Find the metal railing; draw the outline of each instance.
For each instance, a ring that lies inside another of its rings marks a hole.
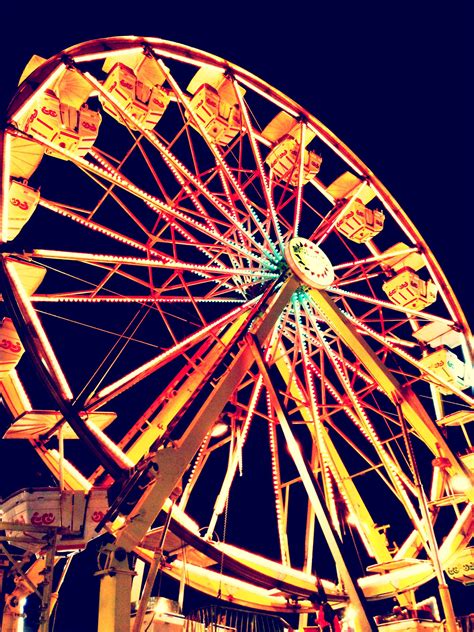
[[[292,629],[290,625],[279,616],[266,614],[248,610],[243,610],[221,606],[213,605],[194,610],[186,616],[185,632],[290,632]]]
[[[460,625],[462,632],[474,632],[474,613],[469,615],[458,617],[457,619]]]

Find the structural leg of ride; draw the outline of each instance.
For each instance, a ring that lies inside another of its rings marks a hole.
[[[440,432],[433,422],[412,390],[401,386],[393,375],[373,352],[344,315],[340,311],[326,293],[316,290],[312,290],[312,297],[324,317],[347,344],[392,401],[399,406],[401,413],[412,427],[424,438],[435,454],[439,452],[449,459],[452,470],[460,473],[472,481],[472,475],[451,450]],[[439,584],[439,592],[446,619],[446,632],[456,632],[458,629],[448,587],[445,583],[443,573],[437,553],[437,545],[422,488],[420,487],[419,491],[421,507],[434,557],[433,563]],[[474,489],[472,485],[469,493],[474,494]]]
[[[157,468],[157,476],[155,482],[151,484],[128,517],[125,526],[118,531],[115,542],[110,546],[106,567],[100,571],[101,577],[99,619],[99,630],[106,629],[111,632],[128,632],[129,622],[124,621],[123,601],[130,603],[131,580],[133,575],[131,556],[133,550],[145,535],[165,501],[172,493],[207,433],[215,422],[233,390],[256,359],[259,363],[259,355],[255,350],[255,345],[263,343],[284,307],[299,284],[297,277],[289,276],[283,285],[262,309],[256,324],[248,335],[246,342],[237,353],[229,367],[180,440],[171,447],[159,450],[153,460]],[[364,609],[364,598],[348,568],[341,549],[341,545],[330,523],[322,500],[319,496],[309,464],[303,461],[281,408],[279,406],[281,424],[292,455],[298,468],[314,510],[322,525],[323,531],[356,612],[356,632],[370,632],[376,629]],[[279,398],[272,389],[276,403]],[[267,387],[272,388],[270,379]]]
[[[108,554],[108,561],[101,577],[99,613],[99,630],[106,629],[110,632],[129,632],[129,617],[125,622],[122,609],[123,601],[127,602],[127,609],[130,604],[131,580],[134,571],[130,568],[130,555],[145,535],[167,499],[176,487],[207,433],[214,424],[229,398],[233,390],[253,363],[254,359],[251,349],[247,345],[241,346],[226,372],[203,405],[182,437],[170,447],[158,451],[153,460],[156,466],[157,476],[155,482],[149,486],[128,517],[124,527],[119,530]],[[266,304],[262,306],[253,331],[254,335],[263,342],[299,283],[294,277],[288,276],[273,296],[269,296]]]

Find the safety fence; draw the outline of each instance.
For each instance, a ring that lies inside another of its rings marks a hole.
[[[290,632],[292,629],[289,624],[280,617],[273,615],[264,614],[253,611],[243,610],[214,605],[197,609],[188,614],[186,618],[185,632]]]
[[[471,615],[461,616],[463,617],[458,617],[458,621],[461,627],[462,632],[474,632],[474,614],[469,614]]]

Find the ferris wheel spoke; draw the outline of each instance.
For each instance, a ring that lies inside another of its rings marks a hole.
[[[201,445],[191,466],[189,476],[179,500],[179,509],[184,512],[186,508],[189,498],[200,475],[207,461],[210,454],[208,449],[212,436],[212,429],[206,435]]]
[[[236,440],[232,454],[230,458],[222,484],[214,505],[213,511],[206,534],[207,539],[213,536],[219,517],[224,511],[235,476],[238,469],[242,470],[242,452],[263,391],[263,376],[259,375],[258,379],[253,383],[245,418]],[[283,522],[284,511],[281,493],[281,485],[277,484],[279,477],[279,471],[274,470],[277,466],[277,454],[274,450],[272,458],[272,473],[275,495],[275,503],[277,526],[281,548],[282,561],[286,559],[289,564],[289,555],[287,538]],[[264,356],[269,361],[282,341],[279,334],[280,326],[275,326],[272,332]],[[269,408],[270,404],[267,399],[267,422],[270,426],[273,422],[273,415]],[[271,444],[276,451],[276,443]],[[277,438],[271,436],[270,441]]]
[[[361,459],[367,463],[367,470],[376,472],[383,481],[385,486],[396,496],[396,491],[391,482],[382,471],[383,463],[376,463],[370,459],[366,452],[345,434],[337,422],[333,421],[332,416],[340,412],[344,412],[350,422],[356,427],[360,428],[360,420],[354,411],[353,407],[348,404],[346,394],[341,394],[318,366],[312,361],[310,361],[310,367],[315,376],[321,380],[321,388],[329,394],[323,398],[327,402],[334,398],[335,404],[331,406],[323,405],[320,416],[340,437]],[[399,474],[407,488],[413,491],[413,485],[401,469]],[[356,473],[351,476],[356,478],[360,473]]]
[[[270,216],[271,222],[280,247],[284,247],[279,223],[279,219],[276,212],[269,180],[264,168],[257,138],[253,128],[252,122],[250,117],[249,110],[244,98],[242,89],[234,78],[232,79],[235,91],[244,120],[247,133],[257,167],[263,193],[267,208],[267,212]]]
[[[212,257],[207,251],[204,243],[200,243],[185,227],[189,225],[199,232],[212,239],[220,239],[219,235],[215,233],[183,212],[169,207],[163,202],[136,186],[101,158],[102,167],[97,166],[83,158],[78,157],[63,149],[58,149],[55,145],[37,137],[32,136],[34,140],[65,156],[86,171],[96,175],[135,195],[154,211],[168,219],[170,226],[175,228],[191,244],[207,256]],[[258,262],[259,258],[254,256],[250,251],[244,250],[245,256]],[[239,245],[224,239],[227,247],[240,249]],[[85,219],[81,218],[80,223],[85,223]]]
[[[117,101],[111,95],[108,91],[104,90],[102,86],[91,74],[86,72],[82,74],[108,103],[109,102],[116,109],[130,126],[135,127],[141,132],[142,136],[148,140],[160,153],[163,159],[174,174],[179,173],[181,177],[196,187],[217,210],[223,210],[223,205],[207,187],[205,187],[199,177],[195,176],[170,150],[159,138],[157,134],[146,129],[141,125],[127,113],[123,109]],[[168,69],[164,70],[165,75],[169,74]],[[175,83],[179,92],[181,92],[179,85]],[[158,64],[161,60],[157,60]]]
[[[253,300],[244,305],[234,309],[228,313],[188,336],[170,348],[118,380],[104,388],[88,400],[86,408],[89,410],[94,410],[153,373],[166,363],[175,358],[204,339],[209,335],[213,335],[215,331],[238,318],[242,315],[246,315],[252,308],[256,301]]]
[[[228,349],[233,340],[240,323],[238,319],[219,337],[205,339],[190,357],[186,354],[186,362],[166,388],[156,397],[122,438],[118,445],[123,449],[127,448],[130,457],[137,461],[142,457],[153,443],[166,435],[170,430],[170,425],[179,412],[181,403],[180,398],[175,396],[181,391],[197,393],[200,386],[207,381],[209,373],[217,362],[228,353]]]
[[[108,188],[104,192],[101,198],[97,202],[93,209],[88,212],[88,219],[92,219],[95,214],[101,207],[107,199],[110,194],[111,196],[116,185],[110,184]],[[141,150],[140,138],[136,138],[132,145],[121,159],[117,161],[117,169],[121,171],[126,162],[137,148]],[[101,156],[105,159],[111,159],[111,157],[107,155],[103,152],[97,149],[95,150],[97,154]],[[159,180],[156,184],[160,185]]]
[[[141,267],[149,267],[172,271],[179,271],[194,272],[198,274],[204,274],[212,278],[213,275],[220,275],[223,279],[234,276],[245,274],[250,272],[254,275],[271,276],[275,277],[276,274],[270,275],[263,272],[258,268],[226,268],[209,265],[200,265],[181,261],[162,253],[155,252],[155,257],[161,257],[152,259],[108,254],[98,254],[73,251],[67,251],[36,249],[31,252],[31,256],[38,259],[56,259],[78,261],[88,263],[95,263],[117,265],[127,265]]]
[[[352,273],[354,269],[359,267],[364,268],[367,264],[376,265],[380,262],[388,259],[393,258],[393,252],[382,252],[382,253],[363,258],[350,261],[334,265],[333,268],[335,271],[340,270],[347,270]],[[403,253],[410,254],[419,252],[419,248],[415,247],[404,249]]]
[[[286,526],[285,511],[282,489],[282,482],[280,472],[280,468],[278,450],[278,442],[276,429],[277,421],[273,409],[273,405],[269,394],[267,391],[267,407],[268,423],[269,443],[271,459],[272,481],[275,499],[275,506],[277,527],[281,559],[282,564],[286,566],[290,566],[290,553]]]
[[[288,323],[292,328],[295,327],[298,335],[303,365],[306,374],[313,355],[323,350],[323,348],[314,334],[314,320],[318,317],[312,313],[312,322],[303,322],[304,312],[301,311],[301,305],[299,301],[295,301],[294,306],[296,316],[295,323]],[[344,356],[339,344],[339,338],[335,338],[339,346],[339,351],[336,351],[333,347],[332,352],[337,361],[355,376],[362,379],[366,384],[368,389],[374,388],[382,393],[382,390],[371,376]],[[324,334],[328,337],[332,334],[328,331]],[[309,346],[315,347],[310,351]]]
[[[400,384],[368,346],[351,323],[351,318],[341,313],[325,293],[311,290],[310,295],[318,311],[338,334],[344,342],[366,367],[368,371],[374,378],[391,401],[400,405],[402,413],[407,421],[435,455],[439,455],[440,451],[449,456],[450,468],[462,476],[471,476],[465,469],[431,419],[413,390],[401,386]],[[396,353],[407,353],[397,349]]]
[[[15,268],[13,261],[7,258],[3,258],[2,265],[5,279],[14,291],[15,300],[25,320],[36,333],[38,341],[38,347],[37,352],[59,392],[66,402],[70,402],[73,398],[73,394],[67,380],[57,359],[47,335],[24,287],[20,276]]]
[[[194,200],[197,200],[190,188],[190,184],[197,188],[213,205],[215,209],[221,212],[224,216],[232,221],[232,217],[227,210],[224,204],[204,185],[199,177],[192,174],[157,137],[156,133],[149,132],[142,127],[125,112],[120,107],[107,91],[106,92],[90,73],[84,73],[84,77],[93,85],[105,99],[110,101],[114,107],[118,108],[125,120],[130,124],[139,128],[142,134],[160,153],[179,183]],[[251,208],[243,193],[232,175],[228,166],[215,145],[210,142],[210,148],[217,157],[218,163],[225,172],[238,192],[239,196],[248,210]],[[194,116],[179,86],[170,74],[168,69],[162,64],[161,60],[157,59],[157,63],[165,74],[177,97],[182,105],[194,120]],[[251,238],[248,233],[245,237],[262,253],[261,246]],[[203,138],[208,136],[203,129]],[[198,208],[204,208],[199,203]],[[209,217],[206,212],[205,218]],[[195,120],[196,125],[200,123]]]
[[[327,404],[322,406],[322,410],[320,416],[343,440],[367,465],[367,470],[376,472],[383,482],[386,487],[396,496],[396,492],[391,482],[383,472],[381,463],[376,464],[373,460],[371,460],[364,450],[359,446],[343,432],[338,423],[332,421],[332,417]],[[340,412],[344,412],[350,422],[357,428],[359,424],[359,420],[351,407],[320,368],[311,360],[310,365],[313,374],[320,380],[323,396],[326,390],[328,394],[323,399],[329,402],[332,397],[336,403],[333,407],[333,414]],[[409,489],[411,486],[408,480],[402,475],[404,481]],[[355,478],[359,473],[351,475],[351,478]]]
[[[209,335],[214,335],[217,329],[243,317],[243,322],[255,315],[255,311],[262,302],[268,301],[268,290],[265,294],[249,301],[244,305],[233,310],[207,325],[201,328],[177,343],[166,351],[104,388],[86,401],[86,410],[94,410],[150,375],[159,368],[185,351],[189,349]],[[289,295],[294,289],[295,282],[290,277],[278,290],[272,304],[272,308],[268,311],[265,321],[260,325],[259,332],[265,338],[268,333],[268,323],[272,318],[277,318],[276,314],[282,305],[286,305]]]
[[[247,258],[259,261],[259,257],[253,255],[249,249],[240,246],[236,241],[232,241],[217,230],[214,223],[209,223],[205,216],[205,223],[196,220],[181,208],[175,208],[140,189],[109,164],[105,164],[106,178],[112,178],[120,187],[130,191],[144,201],[147,205],[165,218],[171,226],[175,228],[180,234],[198,249],[210,256],[206,249],[206,242],[201,242],[185,228],[189,226],[217,244],[221,243],[232,250],[237,250]],[[257,247],[260,254],[265,254],[257,243],[249,234],[245,233],[246,238],[252,246]],[[242,227],[228,215],[232,224],[242,232]],[[94,169],[93,165],[84,160],[85,167]]]
[[[42,198],[39,203],[43,207],[51,211],[69,219],[95,232],[97,232],[132,248],[160,258],[167,256],[153,249],[148,247],[144,244],[104,225],[87,219],[81,215],[72,211],[69,206],[64,205]]]
[[[236,438],[231,456],[230,456],[222,483],[214,504],[212,515],[206,533],[206,538],[211,538],[215,531],[218,519],[223,513],[230,494],[231,487],[237,472],[242,466],[242,452],[246,442],[250,428],[254,419],[257,406],[262,393],[263,377],[259,376],[252,390],[246,415],[239,434]]]
[[[106,274],[100,282],[90,282],[84,274],[74,276],[54,266],[42,264],[46,268],[69,278],[75,278],[80,285],[79,290],[44,294],[36,292],[31,298],[32,302],[50,302],[115,303],[137,302],[153,304],[164,303],[205,303],[209,302],[222,303],[242,303],[247,299],[230,295],[235,293],[235,286],[232,282],[234,274],[233,268],[225,271],[223,275],[209,275],[189,264],[171,263],[169,257],[164,260],[152,260],[128,257],[119,257],[86,253],[54,251],[35,251],[31,256],[32,261],[44,261],[52,258],[62,261],[72,260],[106,270]],[[168,270],[170,275],[159,291],[151,286],[149,282],[118,267],[124,265],[131,268],[135,266]],[[130,292],[125,296],[104,286],[113,274],[148,289],[148,293],[144,295]],[[193,272],[204,279],[186,280],[176,272],[181,269],[187,272]],[[188,295],[190,288],[203,289],[199,294],[195,291],[193,296]],[[263,275],[262,280],[272,278],[273,275]],[[90,286],[90,290],[83,290],[84,285]],[[246,286],[239,285],[239,291]],[[216,274],[218,269],[212,268]],[[187,291],[188,296],[182,294]],[[111,268],[108,263],[114,264]]]
[[[362,497],[354,482],[354,478],[349,472],[344,462],[330,437],[329,433],[323,424],[318,424],[318,432],[320,439],[320,444],[324,446],[325,456],[328,468],[335,478],[339,490],[342,490],[349,513],[348,519],[355,523],[356,528],[364,543],[368,553],[376,559],[379,563],[391,560],[392,556],[387,539],[370,514]]]
[[[303,316],[300,302],[297,298],[293,303],[295,314],[296,329],[303,368],[305,389],[300,385],[299,390],[306,395],[306,406],[309,406],[309,412],[305,415],[303,403],[302,417],[312,421],[309,427],[314,444],[317,449],[316,454],[322,481],[324,493],[332,523],[341,538],[341,529],[335,502],[335,498],[331,473],[334,477],[334,470],[331,470],[328,461],[328,454],[322,440],[322,432],[316,388],[310,366],[309,341],[313,342],[311,338],[308,339],[307,332],[303,332]],[[313,462],[313,471],[316,471],[315,466]],[[313,461],[315,455],[313,447]]]
[[[345,585],[351,600],[355,604],[359,604],[359,599],[354,581],[344,560],[338,539],[335,534],[322,498],[319,491],[310,465],[304,456],[291,428],[288,413],[278,388],[274,385],[271,375],[272,371],[265,360],[257,341],[252,342],[252,351],[263,376],[264,382],[270,394],[289,450],[294,463],[300,475],[309,500],[321,526],[323,533]]]
[[[333,475],[340,490],[343,490],[345,500],[368,551],[376,556],[379,561],[388,561],[391,557],[385,536],[377,528],[366,507],[353,481],[353,476],[348,473],[339,454],[319,418],[318,407],[316,402],[314,385],[305,387],[299,381],[298,377],[292,373],[290,360],[280,352],[276,354],[279,358],[276,363],[289,391],[300,401],[299,411],[308,424],[308,428],[319,449],[324,465],[321,464],[324,487],[326,491],[328,506],[332,507],[331,514],[334,526],[338,524],[338,519],[334,504],[334,497],[331,491],[332,485],[329,472]],[[316,366],[309,358],[306,363],[308,367],[324,384],[330,388],[332,395],[338,398],[339,403],[352,422],[357,421],[354,413],[342,399]],[[370,461],[364,451],[348,439],[336,424],[333,429],[364,459],[368,461],[368,466],[380,475],[390,490],[392,485],[385,478],[379,467]],[[300,345],[306,349],[306,333],[300,330]],[[312,379],[306,372],[305,384],[311,383]],[[300,325],[300,317],[296,320]]]
[[[306,130],[307,128],[304,122],[301,122],[300,126],[300,135],[299,154],[297,162],[298,174],[296,189],[296,194],[295,211],[293,224],[294,228],[294,237],[298,236],[300,226],[303,201],[303,188],[304,184],[303,179],[304,173],[305,151],[305,144]]]
[[[75,159],[87,169],[97,173],[106,179],[140,197],[146,204],[162,213],[166,216],[170,215],[173,219],[171,223],[183,234],[190,234],[184,227],[189,224],[198,229],[206,231],[201,224],[161,202],[155,197],[142,191],[132,183],[127,184],[127,180],[122,173],[118,172],[100,156],[96,152],[95,157],[105,168],[101,169],[95,167],[90,163],[69,153],[59,150],[58,153],[64,153],[71,161]],[[225,207],[204,187],[199,179],[191,174],[166,148],[162,142],[157,139],[156,135],[141,128],[141,133],[161,152],[163,157],[174,173],[182,174],[196,186],[218,210],[225,212]],[[91,83],[106,100],[110,100],[115,107],[121,108],[110,95],[89,73],[83,73],[84,77]],[[122,110],[120,110],[125,120],[128,120],[129,124],[140,127],[138,123]],[[211,237],[219,239],[219,235],[208,229],[207,234],[211,233]],[[48,142],[43,139],[35,138],[40,143],[49,146]],[[251,242],[263,254],[257,242],[250,238]],[[245,256],[256,259],[248,250],[244,251]],[[202,245],[198,245],[198,249],[204,249]],[[177,222],[184,220],[184,225]],[[234,243],[226,244],[235,247]],[[56,148],[52,144],[50,148]],[[197,242],[191,238],[191,242]],[[249,239],[249,235],[245,236]]]
[[[351,286],[356,283],[361,283],[361,282],[369,284],[373,279],[381,278],[382,274],[381,272],[374,272],[370,273],[364,272],[359,276],[353,276],[349,278],[345,278],[337,280],[332,287],[339,289],[344,286],[350,285]]]
[[[203,218],[206,223],[211,230],[217,233],[218,231],[217,224],[225,224],[228,228],[228,239],[234,239],[230,230],[236,230],[238,237],[243,248],[248,252],[249,247],[257,242],[251,243],[252,237],[246,232],[241,230],[241,224],[235,212],[234,204],[230,195],[227,195],[229,209],[228,211],[222,203],[219,208],[223,219],[216,220],[211,217],[197,196],[193,191],[187,180],[181,175],[179,171],[173,168],[172,171],[182,188],[180,192],[173,202],[174,205],[179,201],[178,198],[183,196],[184,192],[191,200],[197,212],[199,217]],[[191,144],[190,146],[194,156],[194,151]],[[171,206],[171,200],[167,203]],[[147,155],[146,160],[150,162]],[[222,175],[221,170],[218,174]]]
[[[329,290],[332,294],[354,299],[367,304],[375,305],[422,319],[439,322],[451,327],[456,327],[456,323],[453,321],[434,314],[429,313],[425,311],[420,311],[396,305],[390,302],[346,290],[343,290],[336,286],[332,286]]]
[[[6,282],[3,290],[4,294],[12,304],[12,309],[19,312],[19,319],[23,321],[29,331],[24,343],[31,347],[30,352],[41,367],[40,374],[51,395],[56,402],[63,417],[88,447],[107,471],[115,478],[120,478],[129,468],[131,464],[122,452],[117,449],[111,440],[94,425],[81,417],[73,406],[73,394],[39,318],[30,301],[19,274],[15,268],[14,262],[4,258],[2,262],[2,269]]]
[[[222,151],[215,141],[211,139],[198,117],[194,113],[178,84],[169,71],[160,60],[156,60],[158,64],[167,78],[178,100],[195,126],[197,127],[202,137],[205,139],[208,146],[215,159],[218,166],[223,172],[234,190],[247,213],[251,215],[251,204],[226,161]],[[257,242],[253,242],[256,247],[260,250],[261,246]],[[235,87],[236,93],[236,97],[239,98],[237,85]]]
[[[309,364],[310,360],[308,352],[308,345],[309,341],[305,331],[303,333],[301,306],[299,301],[295,299],[294,303],[296,330],[298,338],[299,348],[302,359],[303,368],[305,380],[307,387],[307,391],[309,395],[309,401],[312,417],[317,427],[320,422],[319,409],[317,399],[316,390]]]
[[[357,327],[372,338],[386,347],[392,352],[409,363],[420,372],[420,379],[425,375],[429,377],[433,383],[440,384],[446,388],[470,406],[474,406],[474,399],[447,381],[442,377],[423,365],[406,351],[398,347],[396,343],[379,334],[361,321],[346,313],[345,316]]]
[[[427,536],[424,532],[424,527],[415,510],[401,482],[399,467],[384,449],[373,425],[364,409],[362,404],[353,389],[341,365],[335,358],[331,348],[327,342],[318,324],[314,323],[315,329],[322,345],[325,349],[327,355],[345,391],[351,402],[358,421],[358,425],[362,433],[366,435],[376,452],[388,475],[391,480],[397,495],[416,529],[420,531],[423,535],[424,541],[428,540]],[[303,303],[303,308],[307,313],[309,318],[311,318],[307,305]]]
[[[228,181],[220,169],[218,173],[220,181],[229,205],[229,211],[234,221],[240,225],[245,222],[244,218],[240,218],[240,214],[237,213]],[[239,229],[237,229],[235,239],[244,247],[246,247],[246,243],[245,234]],[[239,252],[232,256],[234,261],[236,259],[235,255],[238,256],[236,265],[243,266],[243,259]],[[244,281],[248,282],[251,277],[246,276]],[[266,236],[263,230],[264,240],[266,240]],[[247,231],[250,231],[250,226],[247,226]],[[270,254],[270,259],[273,259]]]

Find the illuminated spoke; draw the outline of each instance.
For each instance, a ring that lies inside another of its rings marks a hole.
[[[374,174],[324,125],[282,93],[232,63],[182,45],[152,38],[118,37],[81,44],[47,61],[25,78],[12,103],[3,142],[1,230],[4,280],[0,396],[8,412],[5,439],[27,439],[67,494],[82,492],[91,508],[96,494],[104,496],[98,525],[110,533],[113,548],[157,560],[157,549],[168,557],[164,570],[220,597],[230,593],[236,604],[269,610],[314,613],[319,597],[342,609],[348,601],[357,608],[357,632],[371,627],[361,594],[372,600],[392,598],[413,609],[416,589],[435,577],[444,587],[443,568],[458,568],[472,525],[472,448],[467,424],[472,422],[472,342],[467,322],[442,271],[418,231]],[[122,561],[109,557],[102,574],[115,588],[124,578]],[[347,561],[349,554],[359,561],[360,576]]]

